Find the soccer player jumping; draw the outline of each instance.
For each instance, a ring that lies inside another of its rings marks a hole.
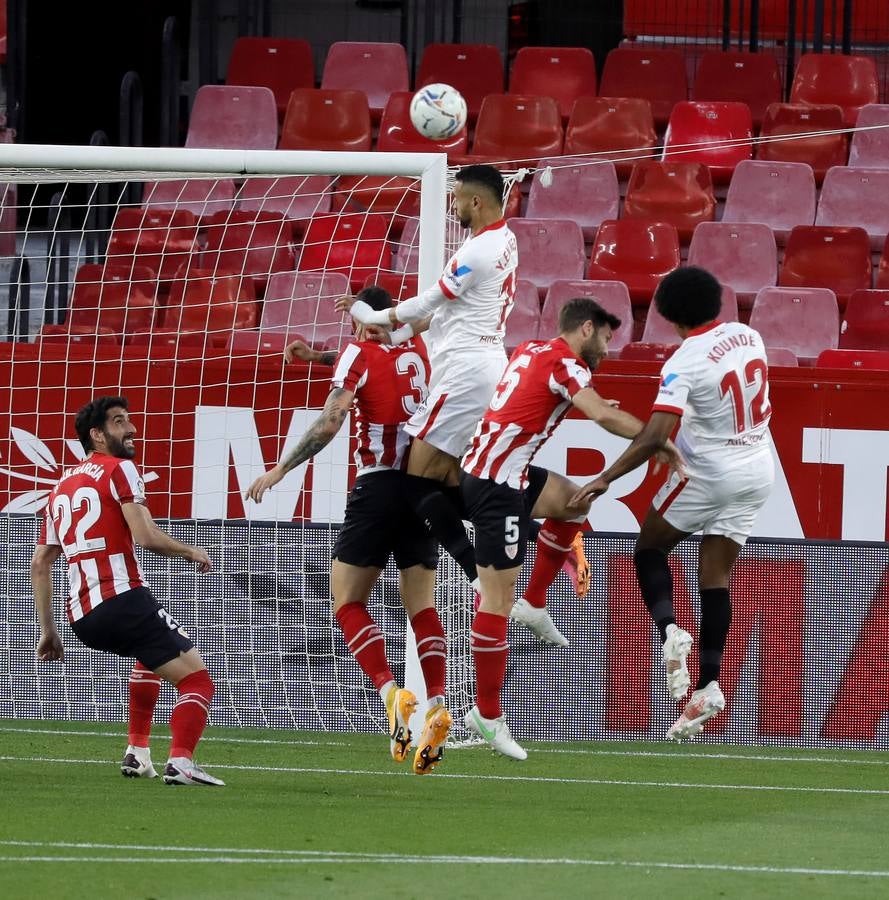
[[[170,719],[172,738],[169,758],[162,774],[166,784],[219,786],[225,784],[193,762],[193,753],[205,727],[214,686],[201,657],[188,635],[149,591],[134,551],[134,541],[158,554],[193,561],[203,574],[212,567],[205,550],[178,542],[158,528],[145,505],[144,484],[133,462],[136,430],[129,416],[125,397],[98,397],[76,413],[75,430],[88,457],[76,466],[66,469],[50,495],[30,570],[41,634],[37,649],[38,660],[61,660],[65,651],[52,612],[52,565],[64,553],[70,587],[66,607],[72,630],[86,647],[137,659],[129,679],[129,743],[121,767],[123,776],[156,778],[149,751],[150,729],[162,679],[176,686],[179,696]]]
[[[611,482],[642,464],[661,448],[681,421],[676,442],[687,463],[687,478],[674,474],[656,496],[644,522],[635,548],[634,561],[642,596],[661,637],[668,687],[675,700],[683,699],[690,685],[687,660],[693,637],[676,625],[672,596],[672,578],[666,557],[681,540],[702,530],[698,572],[701,607],[699,677],[696,687],[679,718],[666,734],[677,742],[698,734],[706,721],[725,708],[725,699],[718,683],[721,660],[731,620],[730,583],[731,569],[771,491],[774,478],[769,421],[771,414],[766,353],[761,336],[745,324],[717,322],[721,304],[721,286],[710,273],[695,266],[673,270],[659,285],[654,300],[659,312],[673,324],[683,343],[662,368],[659,392],[648,423],[627,449],[605,472],[578,491],[571,502],[582,505],[605,492]]]

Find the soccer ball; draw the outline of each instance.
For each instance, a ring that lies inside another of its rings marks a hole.
[[[450,138],[456,134],[465,126],[467,118],[467,108],[465,100],[455,88],[446,84],[430,84],[417,91],[411,100],[410,109],[410,118],[418,133],[431,140],[440,140]]]

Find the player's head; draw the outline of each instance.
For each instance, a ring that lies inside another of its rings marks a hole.
[[[128,401],[124,397],[100,396],[79,410],[75,418],[75,430],[86,453],[98,452],[125,459],[131,459],[136,455],[132,437],[137,432],[128,415]]]
[[[376,311],[381,311],[391,308],[393,304],[393,299],[390,293],[383,288],[377,285],[369,285],[361,290],[356,297],[356,300],[364,301]]]
[[[502,215],[504,184],[503,178],[498,169],[491,165],[477,164],[464,167],[456,173],[454,189],[455,211],[461,227],[465,228],[474,227],[478,224],[488,224],[499,219]]]
[[[721,308],[721,285],[713,275],[704,269],[692,265],[672,270],[660,283],[655,294],[654,301],[657,309],[665,319],[681,330],[681,334],[717,319]]]
[[[569,300],[562,306],[559,317],[560,336],[564,338],[591,369],[595,369],[607,353],[608,344],[611,339],[613,331],[620,327],[621,320],[605,310],[592,297],[577,297]]]

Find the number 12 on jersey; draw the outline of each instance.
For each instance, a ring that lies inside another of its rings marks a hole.
[[[739,434],[762,425],[771,416],[771,409],[768,397],[768,371],[766,361],[759,358],[748,361],[742,372],[738,370],[731,370],[724,375],[720,384],[720,396],[729,395],[731,399],[736,431]]]

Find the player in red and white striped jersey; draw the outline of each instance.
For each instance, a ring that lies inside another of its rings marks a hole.
[[[346,505],[345,519],[332,552],[331,586],[334,613],[354,658],[376,687],[386,707],[389,720],[391,754],[398,763],[405,759],[411,744],[410,718],[417,704],[413,692],[397,686],[385,653],[384,636],[367,611],[369,595],[392,554],[400,571],[400,593],[416,638],[419,660],[426,683],[429,708],[412,767],[417,774],[429,773],[440,760],[452,719],[445,706],[445,635],[434,604],[434,582],[438,556],[436,543],[420,521],[404,506],[406,454],[411,441],[404,428],[409,418],[426,397],[429,366],[422,340],[393,346],[368,339],[360,326],[355,341],[347,346],[336,361],[331,390],[321,415],[282,461],[251,485],[245,496],[257,502],[292,469],[307,462],[336,436],[354,403],[357,446],[354,456],[358,475]],[[383,288],[369,287],[360,292],[359,299],[376,309],[388,309],[393,301]],[[287,347],[286,357],[329,363],[333,360],[297,341]]]
[[[162,678],[175,685],[180,695],[171,718],[172,743],[163,778],[167,784],[223,785],[193,762],[193,752],[204,729],[214,686],[202,659],[187,634],[147,589],[134,549],[134,541],[162,555],[194,561],[202,573],[211,569],[205,550],[184,544],[158,529],[145,505],[144,484],[133,462],[135,427],[129,417],[127,400],[122,397],[98,397],[76,414],[75,429],[87,456],[79,465],[67,469],[50,494],[32,564],[32,581],[41,629],[36,655],[43,661],[63,658],[63,643],[53,620],[51,565],[64,553],[68,566],[69,592],[66,607],[72,630],[87,647],[136,658],[129,685],[130,703],[129,744],[120,770],[126,777],[156,777],[149,750],[150,728]]]
[[[592,372],[607,352],[608,341],[621,322],[588,296],[567,301],[560,313],[560,336],[550,341],[528,341],[516,349],[462,461],[461,489],[466,510],[476,530],[476,547],[482,599],[472,625],[471,644],[476,669],[477,705],[467,714],[465,725],[500,752],[517,759],[526,759],[526,752],[512,739],[502,711],[500,698],[507,658],[507,617],[511,614],[546,641],[567,644],[545,609],[545,591],[558,572],[589,510],[589,503],[574,507],[569,502],[578,489],[568,478],[532,465],[532,459],[572,406],[610,432],[629,439],[640,433],[642,422],[600,397],[591,385]],[[523,561],[530,518],[545,518],[537,544],[537,556],[526,596],[515,603],[516,580]],[[663,461],[681,464],[674,446],[667,444]]]

